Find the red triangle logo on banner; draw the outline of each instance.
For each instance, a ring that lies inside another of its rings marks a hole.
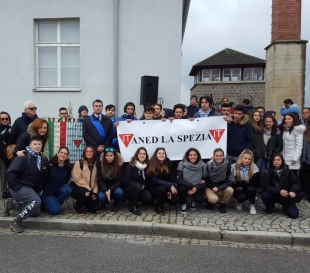
[[[130,143],[130,142],[132,139],[134,135],[135,134],[119,134],[119,136],[126,148],[127,148]]]
[[[74,143],[77,148],[79,148],[79,147],[81,144],[83,140],[73,140]]]
[[[225,130],[226,129],[215,129],[213,130],[209,130],[210,134],[213,136],[214,140],[218,143],[220,140]]]

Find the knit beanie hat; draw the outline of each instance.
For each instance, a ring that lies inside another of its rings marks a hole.
[[[133,105],[134,109],[135,112],[135,104],[132,102],[127,102],[124,107],[124,112],[126,113],[127,108],[129,105]]]
[[[85,105],[81,105],[83,106],[80,106],[78,112],[80,116],[82,114],[80,113],[84,110],[86,110],[88,113],[88,109]]]
[[[196,95],[192,95],[190,99],[195,98],[197,102],[198,98]]]

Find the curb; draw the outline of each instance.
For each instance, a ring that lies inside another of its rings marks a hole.
[[[33,218],[23,222],[23,227],[31,229],[48,230],[79,231],[90,232],[111,233],[128,234],[152,236],[153,235],[206,240],[225,241],[243,243],[255,243],[310,246],[310,234],[302,233],[274,232],[256,231],[222,231],[218,228],[211,228],[191,226],[184,226],[168,224],[163,224],[147,222],[141,222],[141,223],[125,221],[111,221],[89,220],[52,219]],[[0,228],[8,228],[10,224],[16,218],[12,217],[0,218]]]

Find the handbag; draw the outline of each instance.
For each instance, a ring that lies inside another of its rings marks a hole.
[[[12,159],[13,155],[13,152],[16,146],[16,144],[11,144],[7,146],[5,150],[5,153],[8,160]]]

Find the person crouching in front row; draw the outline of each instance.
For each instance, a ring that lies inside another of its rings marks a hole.
[[[90,212],[95,213],[99,213],[100,208],[99,203],[97,196],[98,189],[97,176],[96,151],[92,146],[88,146],[84,149],[82,159],[76,162],[74,166],[71,174],[72,176],[72,180],[70,184],[72,188],[72,198],[76,200],[72,210],[79,216],[84,216],[82,206],[86,207]]]
[[[9,211],[13,209],[19,211],[18,215],[10,227],[13,231],[19,233],[23,232],[22,221],[26,220],[29,217],[34,217],[39,216],[40,212],[41,199],[39,195],[47,178],[48,166],[48,159],[41,153],[42,143],[40,136],[33,136],[30,140],[30,144],[26,148],[26,153],[24,156],[15,158],[8,169],[7,174],[7,179],[11,194],[14,199],[6,199],[4,209],[5,215],[9,216]]]
[[[261,185],[263,190],[261,193],[261,198],[265,205],[266,209],[266,213],[271,214],[275,206],[275,202],[281,204],[286,215],[291,218],[297,218],[299,214],[299,211],[296,205],[298,203],[302,200],[305,195],[301,190],[301,185],[299,181],[292,170],[286,165],[282,153],[276,153],[271,157],[269,165],[269,169],[265,171],[261,181]]]
[[[213,159],[207,163],[207,187],[205,192],[207,199],[207,208],[212,210],[214,206],[219,200],[220,204],[220,213],[226,213],[226,206],[232,196],[234,191],[232,187],[234,183],[235,179],[234,180],[234,175],[231,171],[231,166],[225,158],[224,155],[224,151],[220,148],[216,148],[213,153]]]

